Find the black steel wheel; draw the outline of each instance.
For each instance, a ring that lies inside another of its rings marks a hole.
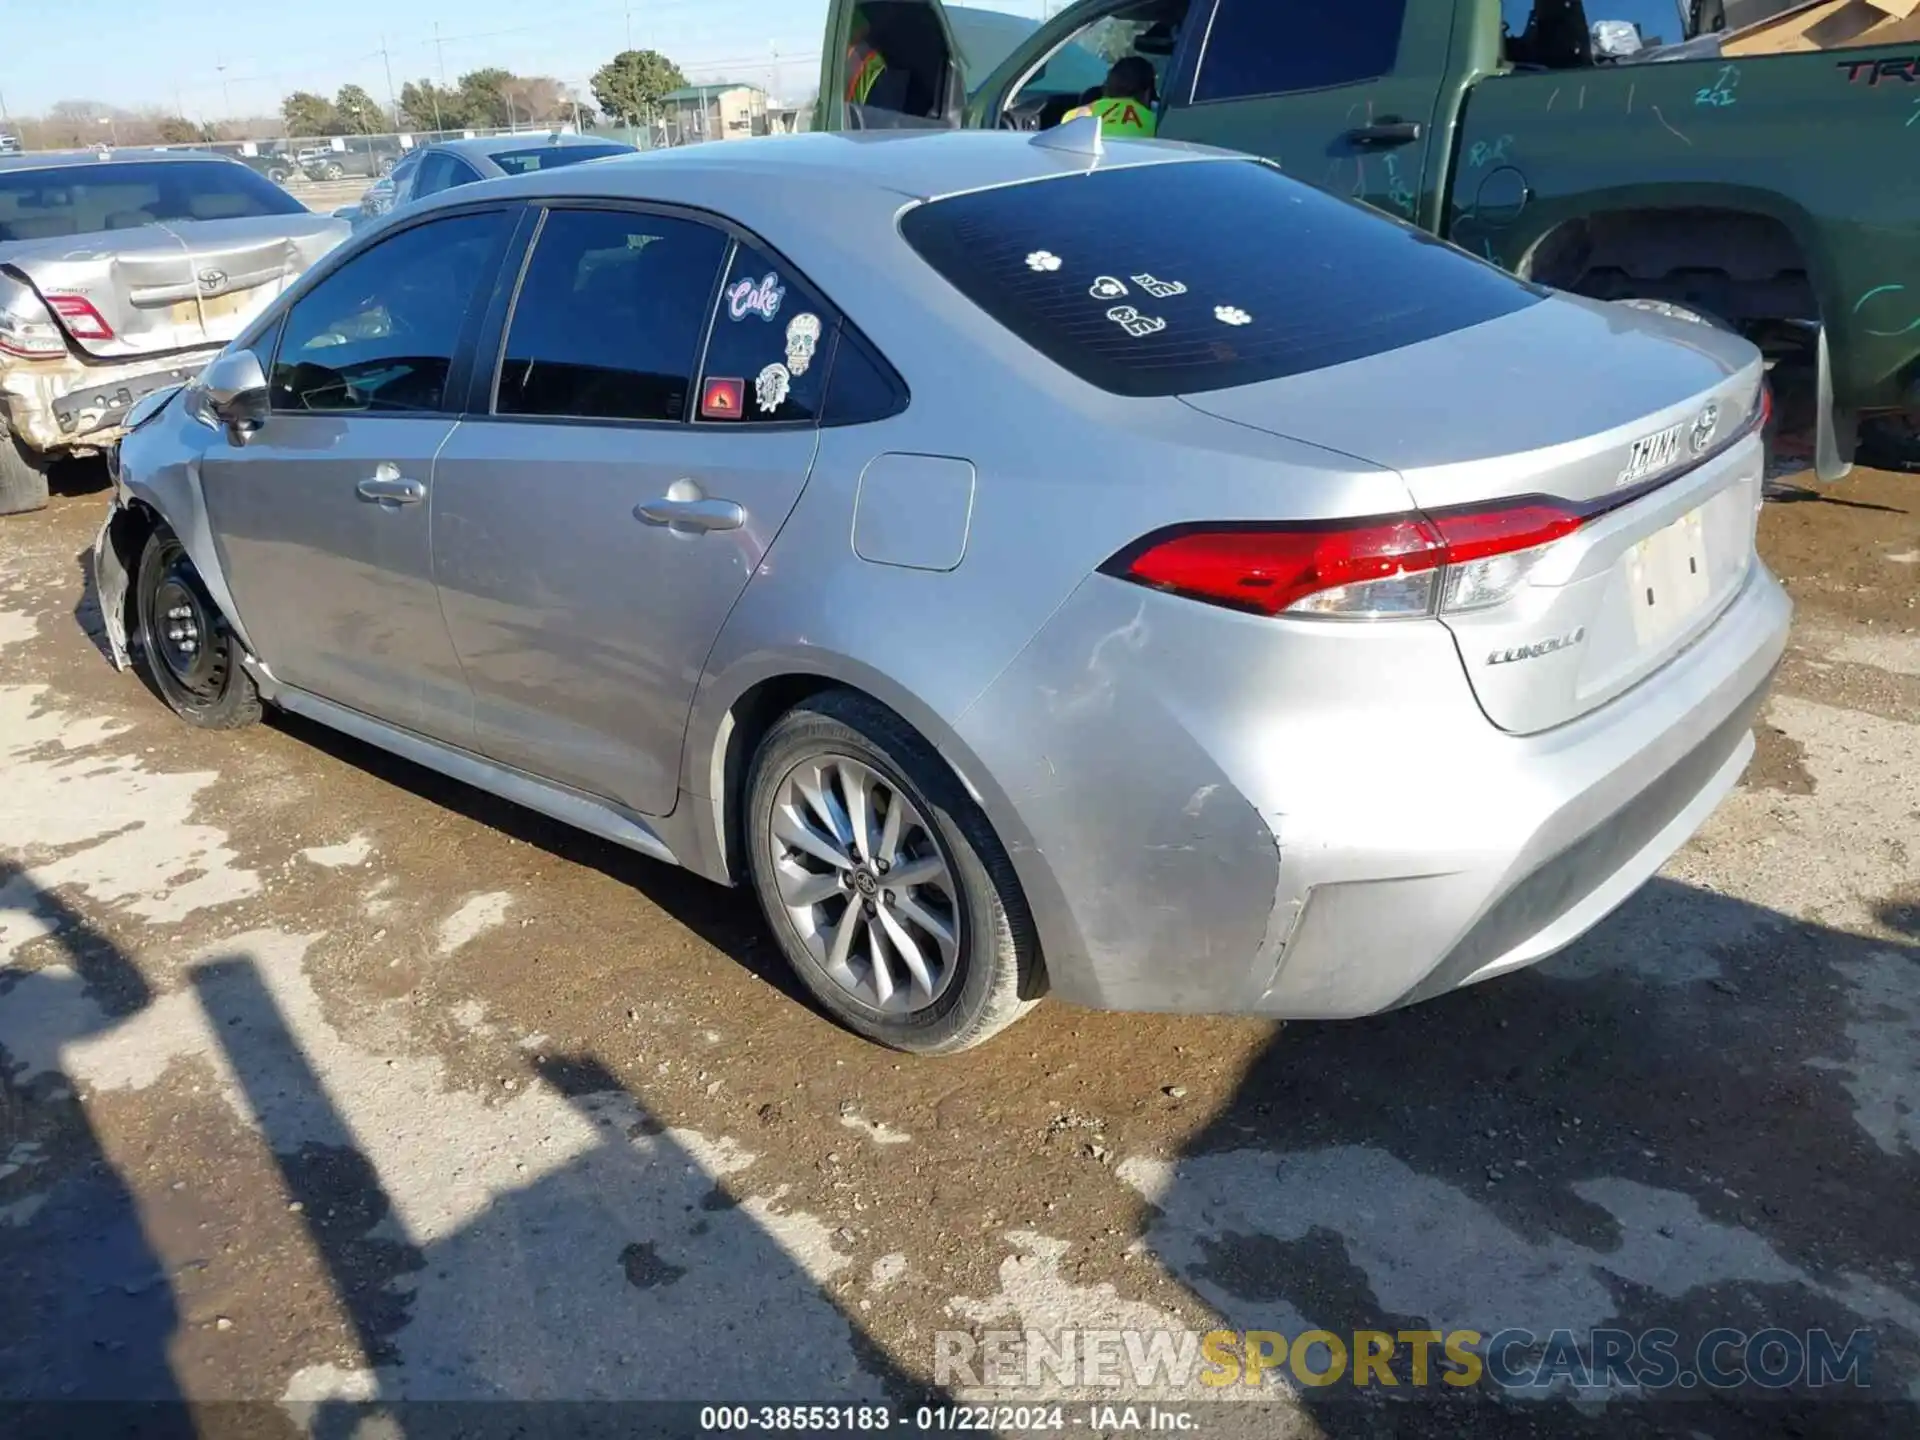
[[[190,724],[207,729],[233,729],[258,721],[262,707],[257,687],[240,662],[242,649],[180,540],[162,524],[149,537],[139,565],[135,592],[136,646],[151,684],[168,706]]]

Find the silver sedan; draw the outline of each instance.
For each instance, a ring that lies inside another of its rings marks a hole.
[[[513,134],[438,142],[413,148],[387,173],[379,177],[363,195],[358,205],[337,213],[357,224],[367,223],[408,204],[470,183],[635,153],[631,145],[580,135],[557,132],[550,134]]]
[[[1301,1017],[1364,1016],[1516,969],[1565,946],[1630,895],[1705,819],[1752,755],[1751,722],[1784,647],[1790,604],[1754,553],[1767,401],[1759,353],[1720,330],[1543,292],[1387,218],[1295,183],[1261,161],[1177,146],[979,133],[723,143],[475,185],[427,202],[347,245],[235,341],[193,386],[137,415],[95,558],[112,639],[188,723],[232,728],[277,705],[717,882],[752,886],[793,969],[830,1013],[872,1039],[927,1054],[979,1043],[1050,990],[1085,1006]]]

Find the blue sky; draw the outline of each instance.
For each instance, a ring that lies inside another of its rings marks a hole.
[[[61,99],[93,99],[131,109],[178,106],[190,117],[213,120],[229,112],[238,115],[274,112],[284,94],[297,88],[332,93],[344,82],[360,83],[382,104],[389,99],[380,50],[386,43],[395,89],[410,78],[440,78],[433,28],[439,24],[446,77],[491,64],[579,84],[627,42],[629,19],[634,46],[663,50],[697,80],[741,79],[772,88],[776,64],[781,94],[796,101],[814,93],[827,0],[603,0],[237,0],[0,0],[0,93],[10,114],[38,113]],[[1055,0],[973,0],[989,8],[1037,17],[1061,5]]]

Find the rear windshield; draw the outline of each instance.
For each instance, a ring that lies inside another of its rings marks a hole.
[[[1320,369],[1424,341],[1529,307],[1545,295],[1541,292],[1408,226],[1293,181],[1261,161],[1208,161],[1122,168],[979,191],[920,205],[902,217],[902,234],[924,259],[976,304],[1034,348],[1083,379],[1117,395],[1160,396],[1223,389]]]
[[[227,160],[80,163],[38,170],[0,172],[0,241],[34,240],[184,221],[229,219],[305,213],[303,205],[246,166]]]
[[[514,175],[553,169],[595,159],[635,153],[631,147],[612,144],[600,145],[548,146],[493,154],[489,158],[507,174]]]

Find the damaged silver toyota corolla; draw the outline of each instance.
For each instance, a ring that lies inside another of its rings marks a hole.
[[[124,151],[18,155],[0,158],[0,514],[36,509],[47,502],[45,464],[57,455],[103,452],[123,433],[128,413],[142,397],[187,381],[296,277],[351,232],[348,222],[316,215],[240,162],[196,152]]]
[[[274,705],[714,881],[750,884],[793,971],[827,1010],[864,1035],[920,1054],[961,1050],[1015,1020],[1041,992],[1111,1008],[1326,1018],[1372,1014],[1520,968],[1568,945],[1628,897],[1688,838],[1741,775],[1791,607],[1755,552],[1767,407],[1760,352],[1721,330],[1542,291],[1399,223],[1228,153],[1103,139],[1092,122],[1058,132],[794,136],[690,147],[468,185],[408,206],[331,254],[174,399],[140,407],[94,559],[108,643],[190,725],[235,729]]]

